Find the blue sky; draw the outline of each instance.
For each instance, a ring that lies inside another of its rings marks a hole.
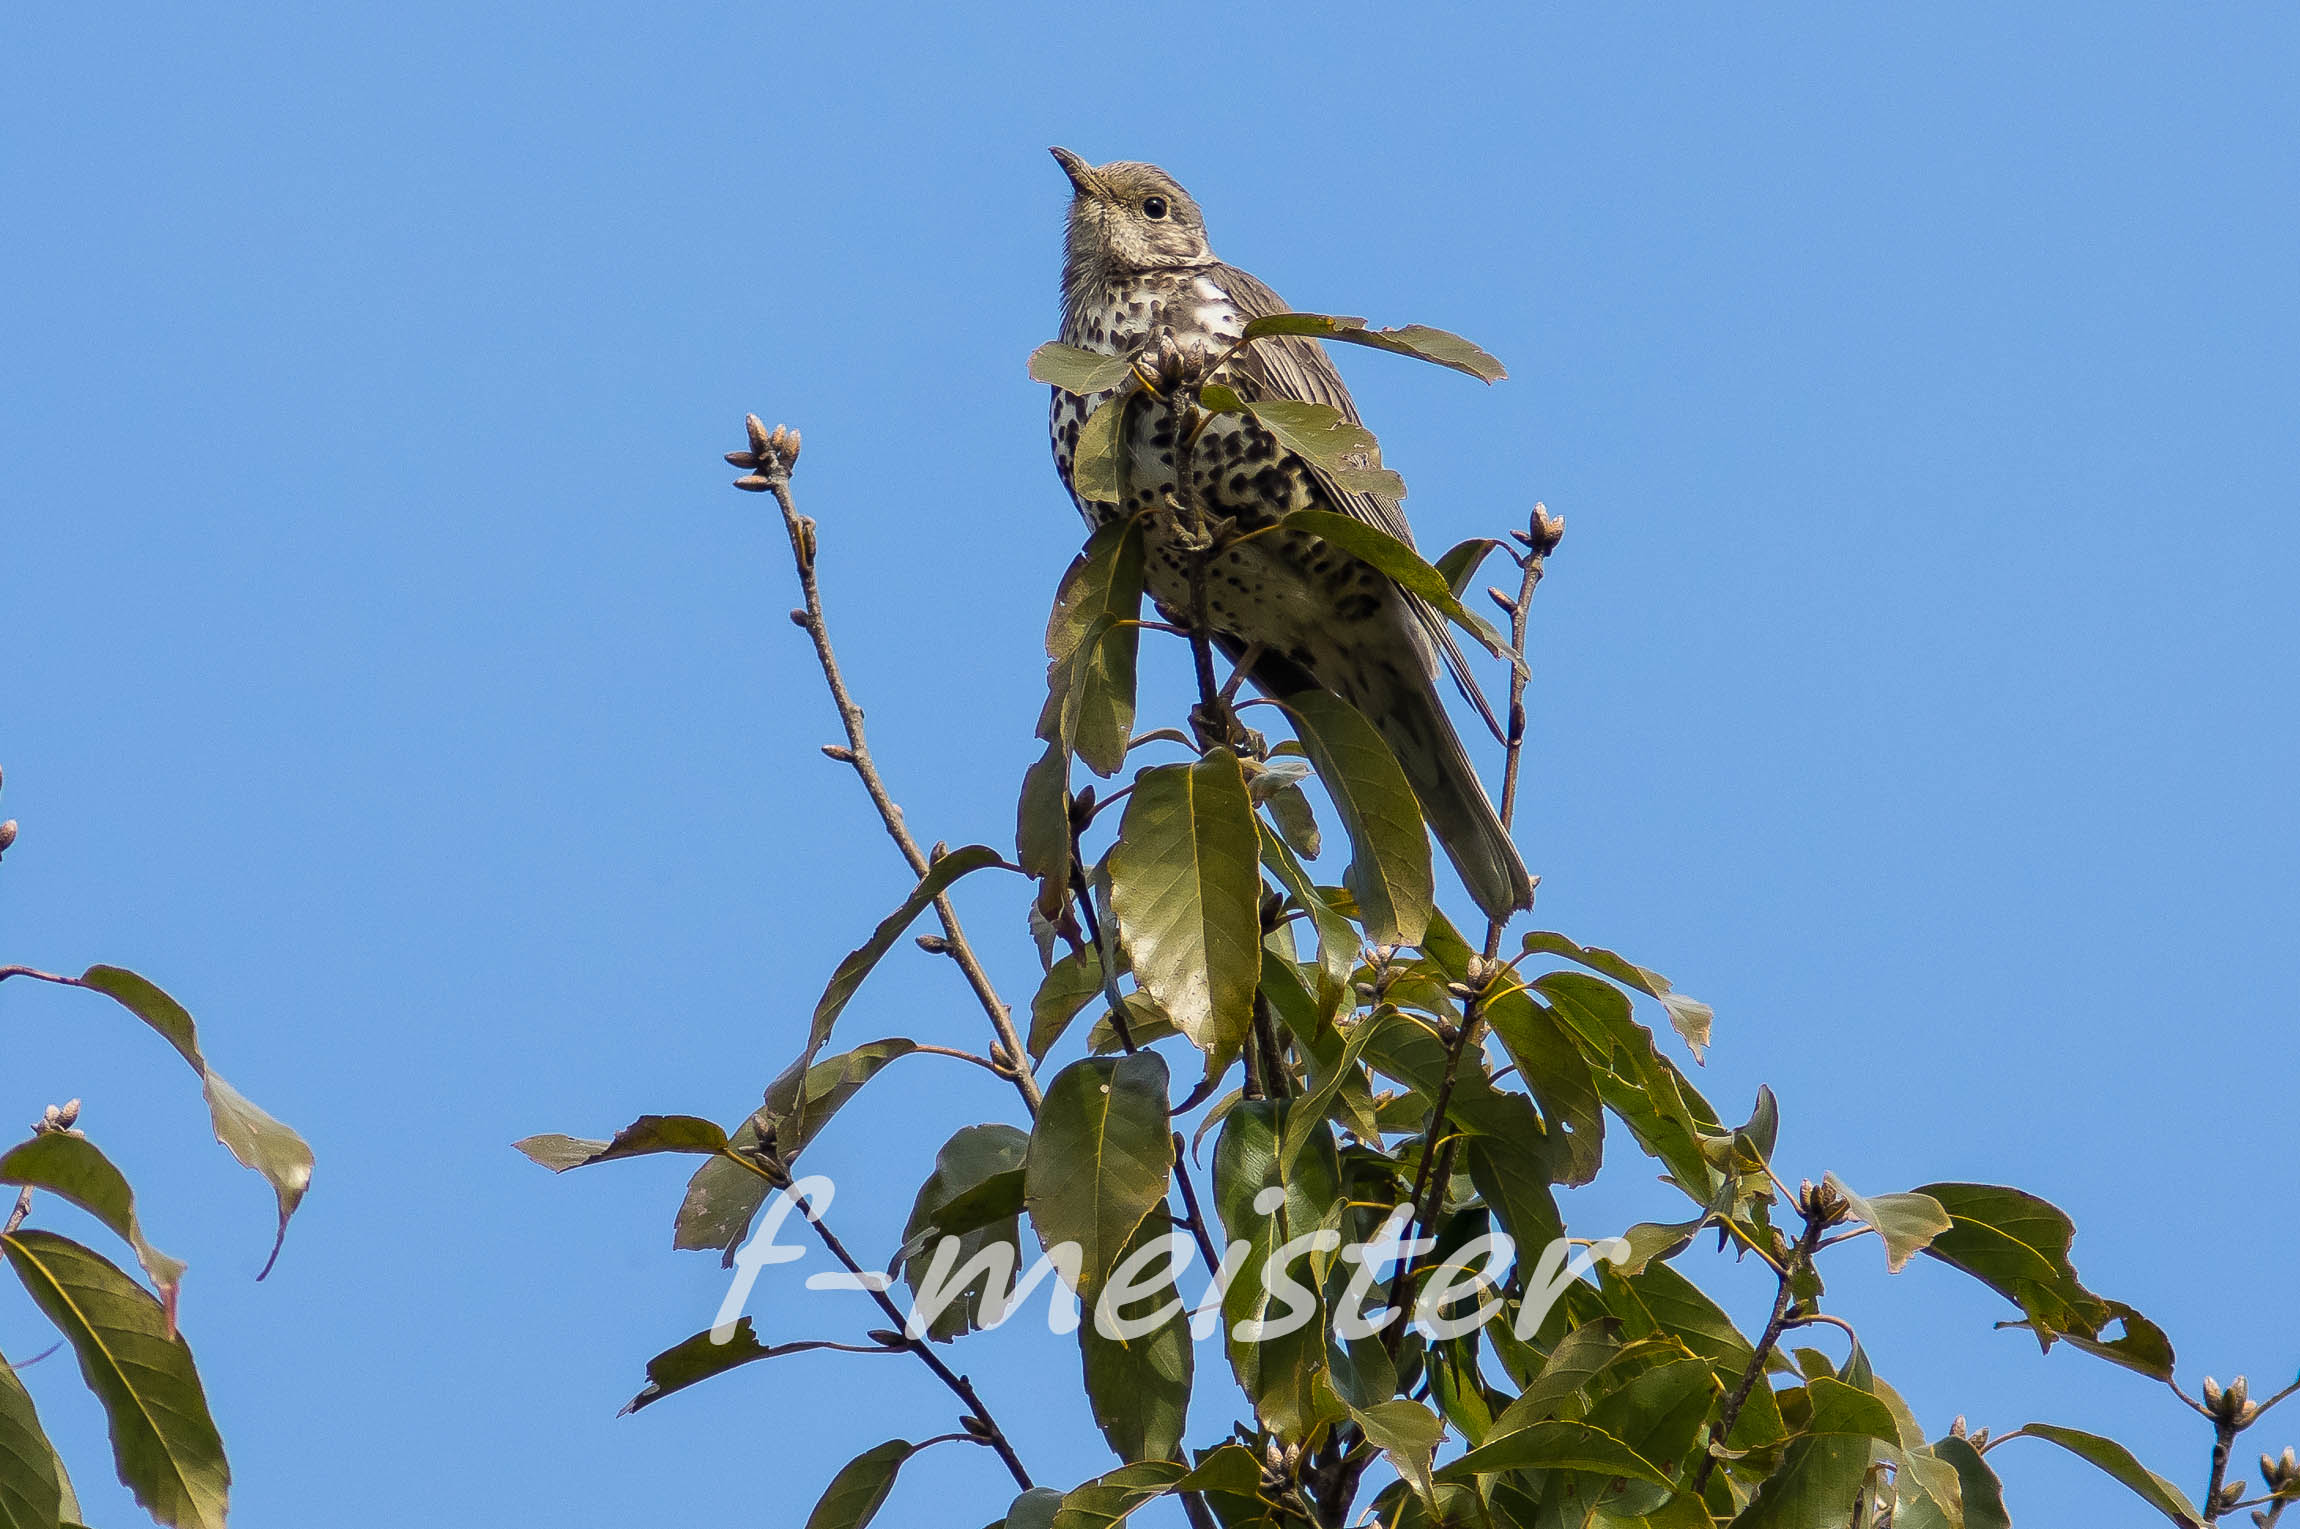
[[[923,837],[1004,842],[1036,712],[1044,603],[1078,540],[1020,361],[1053,327],[1063,181],[1044,146],[1164,163],[1202,200],[1217,249],[1305,306],[1461,329],[1512,366],[1496,389],[1378,355],[1342,360],[1432,547],[1518,522],[1536,497],[1570,523],[1537,605],[1531,802],[1520,823],[1545,925],[1631,953],[1717,1006],[1719,1043],[1700,1083],[1728,1110],[1769,1081],[1783,1101],[1782,1171],[1884,1191],[1944,1177],[2017,1183],[2076,1216],[2078,1268],[2171,1332],[2188,1378],[2294,1366],[2296,861],[2300,271],[2300,20],[2266,7],[1464,8],[644,8],[405,5],[24,10],[0,45],[0,382],[0,763],[23,838],[0,870],[0,960],[136,966],[192,1005],[218,1069],[314,1140],[319,1174],[270,1282],[266,1191],[212,1147],[181,1063],[94,997],[7,984],[0,1121],[69,1095],[138,1186],[154,1240],[193,1263],[183,1313],[237,1468],[238,1524],[797,1522],[840,1460],[881,1439],[947,1428],[945,1397],[916,1367],[811,1355],[755,1368],[619,1421],[648,1355],[708,1323],[724,1285],[711,1260],[667,1248],[679,1166],[629,1163],[554,1182],[505,1145],[538,1129],[601,1134],[646,1109],[738,1118],[792,1053],[822,979],[907,886],[851,778],[815,753],[836,727],[799,634],[782,533],[718,466],[747,409],[800,426],[836,636],[889,778]],[[1990,1328],[2002,1303],[1933,1266],[1890,1279],[1850,1247],[1831,1293],[1929,1425],[2047,1420],[2123,1433],[2194,1493],[2206,1467],[2201,1430],[2143,1380]],[[850,1243],[883,1253],[948,1131],[1014,1111],[988,1076],[926,1058],[896,1064],[814,1148]],[[1066,1485],[1109,1463],[1076,1404],[1074,1350],[1041,1332],[970,1339],[962,1358],[1042,1479]],[[951,971],[912,952],[872,979],[844,1032],[974,1043],[982,1023]],[[2138,1521],[2115,1487],[2027,1443],[1997,1454],[2024,1524]],[[987,1452],[939,1449],[913,1464],[883,1523],[992,1519],[1007,1485]],[[63,1360],[29,1373],[98,1524],[136,1522]],[[961,897],[1006,995],[1026,1000],[1036,971],[1009,887]],[[1669,1207],[1628,1156],[1567,1212],[1590,1235]],[[803,1263],[753,1303],[771,1336],[845,1329],[862,1315],[797,1287]],[[1754,1324],[1767,1292],[1727,1267],[1717,1287]],[[6,1295],[0,1342],[20,1354],[38,1318]],[[1160,655],[1145,699],[1180,706],[1181,666]]]

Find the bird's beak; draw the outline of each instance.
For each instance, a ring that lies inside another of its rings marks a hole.
[[[1091,197],[1101,196],[1102,189],[1090,164],[1077,154],[1058,145],[1049,151],[1068,176],[1079,195]]]

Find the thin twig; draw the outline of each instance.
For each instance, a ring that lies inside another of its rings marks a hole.
[[[932,1352],[926,1339],[907,1336],[908,1318],[844,1246],[809,1202],[802,1199],[799,1207],[822,1242],[891,1321],[891,1330],[902,1338],[901,1347],[906,1347],[961,1401],[970,1416],[981,1425],[980,1438],[997,1452],[1020,1487],[1027,1492],[1034,1484],[1001,1427],[987,1409],[967,1377],[956,1374]],[[771,1169],[744,1152],[724,1148],[719,1155],[788,1193],[790,1177],[778,1167]]]
[[[1807,1267],[1831,1219],[1804,1206],[1805,1226],[1785,1268],[1778,1273],[1776,1295],[1768,1323],[1737,1386],[1720,1411],[1710,1433],[1711,1440],[1721,1444],[1727,1438],[1750,1394],[1760,1381],[1772,1351],[1789,1324],[1797,1271]],[[1714,1450],[1705,1450],[1689,1487],[1694,1496],[1700,1496],[1719,1459]]]
[[[855,770],[890,836],[916,876],[925,877],[931,860],[914,838],[875,764],[865,739],[864,712],[851,696],[833,652],[817,580],[815,525],[796,510],[789,473],[798,451],[794,434],[787,449],[767,433],[755,415],[746,417],[753,449],[738,464],[752,468],[751,475],[737,482],[741,488],[772,493],[782,513],[802,591],[804,608],[792,613],[794,621],[808,634],[849,742],[843,757]],[[951,946],[950,952],[984,1009],[1005,1056],[1013,1062],[1012,1080],[1034,1117],[1043,1098],[1009,1009],[1001,1000],[963,930],[947,892],[934,898],[935,909]]]

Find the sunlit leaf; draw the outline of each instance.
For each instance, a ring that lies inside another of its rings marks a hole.
[[[84,1380],[106,1410],[119,1479],[158,1523],[189,1529],[223,1529],[231,1474],[189,1349],[157,1299],[109,1261],[74,1242],[47,1232],[26,1229],[0,1236],[0,1248],[36,1304],[72,1345]]]
[[[1711,1042],[1714,1012],[1709,1005],[1676,992],[1665,976],[1630,961],[1607,949],[1583,946],[1562,934],[1539,930],[1524,937],[1523,947],[1526,952],[1559,955],[1598,972],[1661,1002],[1675,1029],[1699,1062]]]
[[[1097,953],[1087,947],[1067,954],[1053,962],[1033,998],[1027,1048],[1034,1063],[1041,1062],[1078,1014],[1090,1002],[1104,992],[1104,980]]]
[[[1497,656],[1510,657],[1507,643],[1490,623],[1464,606],[1452,589],[1445,575],[1424,561],[1411,545],[1361,520],[1326,510],[1304,509],[1289,513],[1281,523],[1287,529],[1312,534],[1364,561],[1456,623]]]
[[[1370,723],[1344,700],[1323,691],[1305,691],[1286,697],[1281,704],[1291,718],[1351,841],[1352,861],[1342,880],[1355,899],[1368,940],[1378,944],[1418,945],[1428,925],[1435,901],[1430,844],[1419,807],[1401,767]]]
[[[808,1064],[804,1057],[794,1062],[767,1087],[764,1103],[727,1138],[730,1151],[748,1156],[764,1145],[771,1129],[775,1154],[787,1167],[858,1090],[893,1060],[917,1050],[914,1041],[890,1037]],[[730,1260],[772,1187],[761,1175],[721,1154],[702,1164],[691,1177],[674,1226],[674,1248],[720,1250]]]
[[[1243,332],[1248,337],[1291,335],[1339,341],[1404,355],[1457,370],[1489,384],[1506,378],[1507,372],[1496,358],[1472,342],[1449,332],[1420,324],[1384,329],[1367,329],[1364,319],[1333,315],[1284,312],[1251,320]]]
[[[1060,1071],[1049,1084],[1033,1127],[1025,1167],[1025,1200],[1035,1232],[1046,1247],[1076,1242],[1081,1254],[1078,1295],[1089,1311],[1137,1227],[1167,1196],[1172,1163],[1167,1066],[1156,1053],[1142,1052],[1115,1059],[1086,1058]]]
[[[986,845],[970,845],[948,853],[935,861],[901,905],[880,923],[868,941],[847,955],[835,970],[811,1018],[804,1062],[810,1064],[829,1038],[836,1021],[870,972],[924,909],[961,877],[981,868],[1001,863],[999,854]]]
[[[1900,1272],[1915,1255],[1953,1224],[1949,1215],[1933,1197],[1919,1193],[1897,1193],[1864,1198],[1851,1190],[1831,1172],[1824,1175],[1824,1183],[1843,1197],[1853,1218],[1875,1230],[1886,1246],[1888,1272]]]
[[[920,1447],[900,1439],[884,1442],[854,1458],[836,1474],[807,1520],[805,1529],[861,1529],[873,1520],[891,1492],[899,1469]]]
[[[2074,1223],[2054,1205],[2016,1189],[1982,1184],[1947,1183],[1922,1185],[1914,1192],[1934,1198],[1952,1220],[1925,1248],[1926,1255],[1963,1270],[2018,1304],[2043,1349],[2066,1332],[2093,1337],[2114,1317],[2108,1302],[2084,1287],[2067,1257],[2074,1237]]]
[[[1032,352],[1027,363],[1028,374],[1032,379],[1081,396],[1107,391],[1115,387],[1131,373],[1127,357],[1107,355],[1058,342],[1046,342]]]
[[[58,1457],[39,1421],[30,1396],[5,1358],[0,1356],[0,1529],[57,1529],[62,1520],[65,1490]]]
[[[1492,538],[1471,538],[1456,544],[1431,564],[1443,578],[1456,597],[1466,597],[1479,568],[1492,551],[1502,544]]]
[[[1227,1244],[1243,1241],[1250,1246],[1224,1294],[1222,1311],[1225,1341],[1232,1368],[1263,1426],[1286,1440],[1300,1442],[1328,1413],[1320,1404],[1318,1380],[1327,1356],[1324,1310],[1287,1332],[1240,1335],[1240,1323],[1285,1325],[1293,1303],[1271,1292],[1292,1285],[1304,1307],[1317,1305],[1334,1252],[1298,1252],[1276,1271],[1270,1262],[1286,1244],[1338,1221],[1342,1194],[1339,1164],[1332,1137],[1322,1120],[1312,1119],[1304,1146],[1289,1163],[1280,1151],[1281,1139],[1301,1102],[1262,1099],[1240,1102],[1227,1116],[1213,1154],[1213,1203]],[[1270,1190],[1271,1209],[1259,1208]]]
[[[513,1144],[516,1150],[555,1172],[617,1159],[665,1153],[713,1155],[729,1144],[726,1133],[712,1121],[689,1116],[645,1115],[605,1142],[550,1133],[529,1137]]]
[[[1431,1468],[1433,1454],[1446,1435],[1443,1422],[1422,1403],[1406,1398],[1396,1398],[1350,1411],[1367,1440],[1382,1450],[1389,1463],[1426,1503],[1436,1496]]]
[[[1621,1440],[1599,1429],[1578,1421],[1554,1419],[1502,1433],[1448,1465],[1442,1474],[1447,1480],[1465,1480],[1474,1475],[1519,1470],[1564,1469],[1665,1485],[1670,1479],[1653,1463],[1644,1459]]]
[[[1308,918],[1317,940],[1322,1002],[1329,1007],[1338,1002],[1358,958],[1361,942],[1355,929],[1337,906],[1319,890],[1296,859],[1284,839],[1265,828],[1261,844],[1261,862],[1276,876],[1294,903]]]
[[[142,1268],[158,1288],[164,1306],[172,1313],[176,1289],[186,1265],[156,1249],[144,1237],[135,1212],[133,1194],[124,1176],[94,1144],[81,1136],[60,1130],[36,1135],[0,1156],[0,1182],[48,1190],[85,1210],[132,1247]]]
[[[2018,1432],[2054,1443],[2083,1459],[2122,1484],[2148,1504],[2185,1529],[2198,1529],[2203,1515],[2175,1485],[2145,1467],[2125,1446],[2102,1436],[2058,1426],[2033,1422],[2024,1425]]]
[[[1485,1010],[1488,1022],[1538,1104],[1553,1137],[1564,1149],[1560,1182],[1571,1188],[1593,1180],[1602,1159],[1604,1124],[1602,1103],[1587,1060],[1552,1010],[1529,991],[1512,983],[1489,998]]]
[[[1097,1312],[1089,1311],[1079,1329],[1085,1388],[1093,1417],[1113,1452],[1128,1462],[1179,1458],[1192,1388],[1194,1361],[1187,1303],[1174,1279],[1179,1266],[1161,1254],[1151,1254],[1150,1269],[1161,1272],[1148,1294],[1114,1307],[1116,1318],[1145,1320],[1165,1309],[1165,1319],[1148,1333],[1125,1337],[1106,1336],[1098,1327]],[[1173,1228],[1161,1215],[1145,1216],[1120,1259],[1122,1266],[1149,1244],[1165,1242]]]
[[[1208,1076],[1217,1075],[1241,1050],[1252,1023],[1252,1005],[1261,959],[1259,831],[1236,755],[1216,749],[1194,764],[1153,767],[1139,773],[1108,862],[1120,941],[1138,982],[1206,1056]]]
[[[1321,404],[1286,399],[1246,400],[1246,411],[1286,449],[1314,465],[1342,489],[1397,500],[1407,495],[1403,478],[1380,464],[1380,446],[1370,431],[1335,408]]]
[[[1188,1473],[1188,1468],[1177,1461],[1147,1461],[1122,1466],[1064,1494],[1061,1508],[1051,1520],[1051,1529],[1111,1529],[1138,1509],[1173,1490]]]
[[[900,1273],[916,1294],[944,1236],[960,1238],[954,1268],[963,1268],[992,1243],[1008,1243],[1020,1254],[1019,1212],[1022,1206],[1023,1166],[1030,1138],[1025,1131],[1000,1122],[961,1127],[938,1151],[934,1171],[920,1187],[903,1233],[905,1247],[916,1249],[902,1261]],[[926,1331],[931,1338],[947,1341],[976,1327],[986,1300],[1002,1310],[1009,1290],[988,1290],[988,1274],[975,1276],[936,1316]],[[994,1214],[966,1225],[966,1220],[985,1210]]]
[[[1129,379],[1113,396],[1098,406],[1081,426],[1074,447],[1072,461],[1072,486],[1082,501],[1117,504],[1121,501],[1120,464],[1120,436],[1126,415],[1134,401],[1141,396],[1138,382]]]
[[[695,1334],[646,1362],[647,1383],[622,1410],[620,1415],[632,1414],[671,1394],[738,1367],[761,1360],[820,1350],[830,1346],[824,1342],[806,1341],[774,1345],[760,1344],[749,1316],[738,1317],[726,1342],[714,1342],[711,1329]]]
[[[1075,752],[1088,768],[1107,778],[1123,767],[1134,718],[1140,608],[1143,586],[1143,532],[1139,520],[1114,520],[1096,530],[1064,575],[1049,620],[1045,645],[1049,660],[1049,693],[1038,723],[1038,737]]]
[[[279,1252],[287,1225],[309,1187],[314,1161],[312,1151],[302,1136],[249,1101],[208,1066],[198,1042],[194,1022],[182,1005],[142,976],[122,968],[100,965],[87,968],[80,980],[85,985],[111,997],[167,1038],[201,1077],[214,1133],[240,1163],[264,1176],[274,1189],[278,1220],[272,1252],[263,1272],[267,1275]]]

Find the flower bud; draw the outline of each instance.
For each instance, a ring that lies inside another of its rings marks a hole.
[[[18,837],[19,827],[17,820],[11,819],[0,823],[0,854],[4,854],[12,846]]]
[[[2207,1410],[2217,1413],[2222,1407],[2224,1393],[2215,1378],[2207,1376],[2203,1381],[2201,1390],[2204,1404]]]

